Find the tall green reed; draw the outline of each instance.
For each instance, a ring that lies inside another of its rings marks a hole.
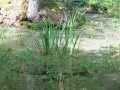
[[[69,18],[66,14],[65,12],[65,21],[63,25],[66,25],[63,27],[67,27],[65,29],[65,40],[66,44],[65,47],[65,51],[69,46],[70,50],[70,55],[72,55],[76,44],[79,38],[80,34],[80,33],[76,35],[75,36],[75,32],[77,25],[77,20],[76,22],[77,15],[72,13],[72,14]],[[76,36],[78,37],[75,37]]]
[[[57,31],[52,24],[46,22],[45,19],[43,19],[44,25],[42,28],[42,31],[39,30],[40,34],[40,39],[41,37],[43,47],[45,52],[45,54],[49,54],[53,52],[54,50],[55,43],[56,35]]]
[[[38,25],[39,31],[39,37],[38,37],[35,35],[34,34],[32,30],[31,29],[31,34],[33,34],[34,39],[40,51],[43,48],[44,53],[46,54],[50,54],[57,53],[58,56],[61,57],[65,56],[69,50],[71,52],[68,54],[72,55],[77,42],[80,36],[80,33],[76,35],[75,36],[75,32],[77,24],[76,19],[76,15],[73,14],[68,17],[66,13],[65,14],[65,20],[64,22],[60,21],[59,22],[55,27],[53,24],[49,23],[44,19],[43,20],[43,25],[44,23],[43,27],[40,27],[39,23],[35,23]]]

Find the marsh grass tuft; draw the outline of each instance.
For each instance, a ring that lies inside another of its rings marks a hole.
[[[50,54],[57,53],[58,56],[61,57],[65,56],[70,50],[69,56],[70,55],[72,55],[77,42],[80,36],[81,32],[76,35],[75,36],[76,25],[77,27],[76,15],[72,14],[69,18],[65,12],[64,16],[65,14],[65,22],[58,21],[60,22],[55,26],[49,23],[48,24],[44,18],[43,20],[43,24],[44,24],[42,28],[40,27],[39,23],[35,23],[38,25],[39,31],[39,35],[38,37],[35,35],[33,30],[30,30],[31,35],[33,36],[37,46],[39,47],[37,48],[41,51],[42,48],[44,52],[44,54],[48,55],[46,54]]]

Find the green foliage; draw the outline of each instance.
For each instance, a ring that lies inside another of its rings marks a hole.
[[[110,60],[103,60],[103,61],[90,58],[85,56],[81,56],[81,58],[79,59],[68,58],[66,59],[59,59],[54,55],[42,55],[38,54],[36,58],[36,54],[32,50],[25,48],[27,49],[15,52],[14,52],[6,50],[0,50],[0,67],[1,72],[0,75],[1,75],[0,80],[0,85],[1,85],[0,89],[2,90],[6,89],[4,90],[17,89],[15,90],[21,89],[18,85],[18,83],[22,84],[28,82],[28,86],[30,83],[30,81],[33,85],[33,82],[37,82],[38,84],[34,86],[38,88],[42,81],[45,85],[51,84],[49,85],[54,86],[54,84],[58,82],[59,83],[63,82],[67,83],[72,82],[73,86],[74,87],[78,87],[73,85],[77,84],[76,83],[76,81],[75,82],[72,80],[77,80],[78,79],[83,81],[83,79],[85,83],[88,82],[91,86],[91,82],[93,85],[94,83],[95,82],[101,79],[102,72],[104,73],[103,76],[107,74],[110,75],[111,75],[111,73],[116,76],[116,70],[118,73],[119,69],[119,63],[117,60],[110,57]],[[78,85],[82,86],[86,86],[87,85],[83,83],[82,85],[80,84]],[[26,88],[26,83],[24,87],[23,85],[23,88]],[[88,56],[89,53],[87,53],[87,56]],[[110,74],[109,71],[112,71]],[[37,89],[35,88],[34,88],[35,90]],[[22,68],[23,70],[20,69]],[[32,69],[33,71],[30,70]],[[119,77],[119,72],[118,75]],[[105,69],[105,73],[104,71]],[[112,79],[111,81],[113,81]],[[30,77],[31,76],[33,77]]]
[[[53,9],[53,8],[57,10],[59,10],[59,6],[57,2],[59,1],[55,0],[44,0],[46,1],[41,1],[40,4],[40,8],[48,8]]]
[[[101,1],[97,0],[83,0],[79,1],[69,0],[71,1],[65,0],[65,2],[64,2],[66,7],[71,10],[71,9],[80,8],[84,6],[88,7],[94,10],[94,11],[106,14],[111,17],[119,17],[119,14],[118,11],[119,13],[118,9],[119,5],[119,1],[115,0],[115,1],[106,0],[108,1],[104,0]]]
[[[108,0],[101,0],[103,1],[97,0],[85,0],[81,2],[84,6],[91,7],[92,10],[93,8],[93,10],[98,12],[107,14],[109,17],[119,17],[118,9],[119,5],[119,1],[115,0],[114,1]]]
[[[9,56],[9,54],[6,54],[9,52],[2,50],[0,50],[0,62],[2,65],[2,62],[6,62],[6,60]]]
[[[44,48],[45,54],[53,53],[51,52],[55,50],[54,49],[55,42],[54,42],[56,37],[56,33],[57,33],[53,25],[49,23],[47,23],[44,19],[44,24],[43,29],[42,27],[43,32],[40,31],[40,35],[42,40],[42,43]]]
[[[72,10],[76,8],[81,8],[82,6],[80,1],[78,0],[74,1],[76,0],[64,0],[64,2],[63,2],[66,9]],[[80,0],[82,1],[84,0]]]
[[[84,25],[86,23],[86,19],[85,16],[82,16],[76,19],[77,21],[80,25]]]
[[[64,22],[63,27],[66,27],[65,34],[65,41],[66,43],[64,49],[65,49],[65,53],[66,55],[66,51],[68,47],[69,44],[70,46],[70,55],[74,54],[73,53],[74,48],[79,37],[79,33],[77,36],[78,37],[74,37],[75,32],[77,24],[76,17],[77,19],[76,15],[72,14],[70,17],[70,18],[69,20],[67,16],[65,12],[65,24]],[[75,42],[74,40],[75,38]],[[64,28],[63,29],[64,31]]]
[[[80,9],[77,8],[74,10],[76,15],[76,20],[78,23],[78,24],[82,25],[86,23],[86,20],[87,22],[85,15],[84,17],[85,12],[82,13],[80,10]]]
[[[36,30],[40,28],[44,27],[44,25],[45,25],[43,20],[37,21],[33,22],[35,21],[27,21],[26,15],[20,15],[20,18],[18,15],[18,22],[22,25],[23,25],[29,29],[31,29]],[[46,23],[54,26],[53,22],[52,22],[48,19],[46,19],[45,23],[46,21]],[[39,24],[39,28],[38,27],[38,22]]]
[[[25,26],[30,29],[35,29],[33,30],[37,29],[37,27],[36,23],[34,23],[27,21],[19,21],[20,24]],[[23,19],[23,18],[22,17],[22,19]]]
[[[68,19],[68,16],[66,14],[65,12],[65,20],[64,24],[63,22],[60,22],[55,26],[52,24],[45,21],[47,20],[43,19],[43,27],[41,27],[41,23],[35,23],[38,25],[40,36],[38,37],[33,34],[35,33],[31,30],[30,29],[31,35],[33,35],[35,41],[40,51],[41,51],[41,43],[42,41],[42,47],[44,51],[44,54],[50,54],[57,53],[59,57],[62,57],[66,55],[69,50],[70,47],[70,55],[72,55],[76,44],[78,39],[80,35],[80,33],[75,36],[77,37],[73,36],[75,35],[76,25],[77,27],[76,15],[72,14]],[[40,43],[39,39],[39,37],[42,40]],[[59,31],[60,30],[62,31]]]

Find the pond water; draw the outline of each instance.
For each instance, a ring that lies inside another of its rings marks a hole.
[[[0,57],[1,61],[0,63],[1,67],[0,78],[0,90],[120,90],[120,68],[118,64],[119,64],[120,59],[119,50],[120,38],[119,33],[120,35],[120,29],[119,20],[117,19],[108,18],[102,15],[94,14],[95,15],[90,14],[86,14],[86,15],[88,22],[85,26],[80,27],[76,30],[76,34],[81,31],[81,36],[78,40],[80,41],[80,45],[79,48],[77,44],[76,48],[79,49],[73,56],[67,56],[63,59],[62,60],[57,58],[57,56],[49,55],[44,55],[39,52],[36,48],[34,40],[31,36],[27,30],[19,30],[21,29],[13,30],[16,28],[8,28],[12,30],[6,30],[4,34],[6,34],[0,37],[3,38],[0,42],[0,50],[4,50],[0,52],[1,56]],[[23,49],[24,49],[29,47],[30,51],[24,52],[19,51]],[[35,33],[38,37],[39,33],[40,32],[36,31],[35,32]],[[3,53],[5,49],[6,52],[7,54],[3,54]],[[7,56],[8,53],[11,55]]]
[[[23,59],[22,57],[20,61],[23,61],[24,63],[24,69],[23,71],[23,67],[18,63],[14,63],[17,61],[8,61],[4,63],[1,63],[5,65],[2,69],[0,75],[1,75],[0,80],[0,89],[3,90],[119,90],[120,88],[120,76],[119,78],[120,72],[118,68],[118,67],[113,68],[111,65],[109,70],[108,67],[105,67],[106,63],[96,66],[95,63],[89,63],[93,60],[90,59],[95,59],[99,60],[104,58],[102,57],[94,55],[92,56],[91,57],[86,55],[80,55],[82,56],[78,59],[77,59],[70,57],[69,59],[59,60],[56,61],[55,57],[47,56],[47,58],[41,56],[39,57],[43,59],[39,59],[38,61],[34,59],[34,65],[33,63],[31,64],[35,66],[34,67],[27,63],[27,59]],[[82,63],[84,63],[84,65],[88,65],[89,69],[88,71],[84,70],[84,67],[81,66]],[[8,65],[9,65],[13,62],[14,62],[12,66],[9,67]],[[19,64],[20,65],[20,69],[16,69],[17,65],[19,68]],[[84,61],[84,57],[86,57],[86,60],[89,62]],[[111,62],[111,57],[108,57]],[[29,63],[30,61],[30,59],[29,58]],[[31,60],[32,61],[33,62],[33,60]],[[15,71],[14,69],[15,67]]]

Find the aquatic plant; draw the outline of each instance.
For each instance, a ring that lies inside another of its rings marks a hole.
[[[33,35],[35,41],[40,51],[41,51],[41,44],[44,51],[44,54],[54,54],[52,53],[57,52],[58,56],[61,56],[59,57],[66,55],[69,50],[70,47],[70,55],[72,55],[77,42],[80,36],[81,32],[76,35],[76,37],[73,35],[75,35],[76,25],[77,27],[76,15],[72,14],[69,18],[65,12],[65,22],[58,21],[60,22],[55,26],[53,24],[49,23],[48,24],[44,18],[43,20],[43,24],[44,24],[42,28],[39,24],[40,23],[35,23],[38,25],[39,31],[39,37],[35,36],[34,31],[32,30],[30,30],[32,36]]]

